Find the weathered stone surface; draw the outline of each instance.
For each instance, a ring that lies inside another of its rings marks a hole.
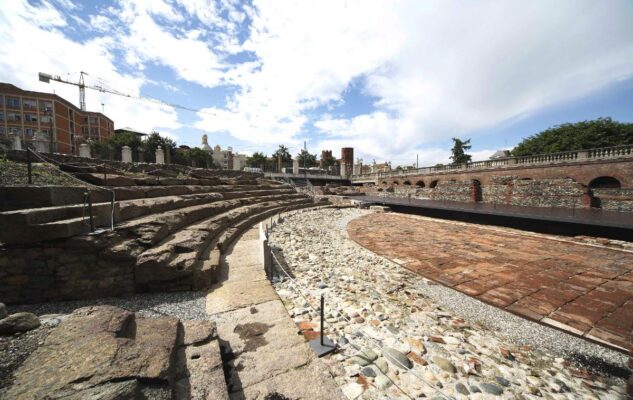
[[[8,316],[8,313],[6,307],[4,303],[0,303],[0,320],[3,319]]]
[[[11,314],[0,321],[0,334],[2,335],[11,334],[19,332],[25,332],[36,328],[40,326],[40,322],[38,317],[34,314],[25,312]]]
[[[199,320],[183,320],[182,322],[184,330],[184,335],[183,344],[186,346],[206,342],[217,337],[216,325],[213,321]]]
[[[176,345],[179,324],[177,319],[169,317],[153,318],[135,318],[133,313],[111,306],[99,306],[78,309],[61,323],[48,337],[43,345],[38,348],[24,363],[16,373],[15,382],[8,392],[9,398],[22,399],[45,398],[79,393],[100,385],[134,379],[142,379],[166,385],[171,378],[171,361]],[[112,386],[114,393],[128,388]]]

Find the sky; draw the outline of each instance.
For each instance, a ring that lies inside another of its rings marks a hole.
[[[305,143],[312,154],[328,149],[340,157],[340,147],[352,147],[365,164],[390,160],[393,165],[431,165],[448,161],[453,137],[471,139],[473,160],[484,160],[497,149],[512,148],[524,138],[558,124],[604,117],[633,123],[633,1],[473,1],[273,0],[125,0],[103,1],[51,0],[36,1],[10,0],[0,7],[0,80],[28,90],[54,92],[78,105],[78,87],[55,82],[43,83],[36,78],[40,71],[78,82],[80,71],[86,71],[86,83],[141,97],[159,99],[200,111],[194,112],[148,101],[136,100],[92,90],[86,92],[88,110],[103,112],[115,121],[115,128],[130,127],[147,132],[155,130],[181,144],[196,146],[205,132],[211,145],[219,144],[247,154],[260,150],[270,155],[280,143],[296,155]]]

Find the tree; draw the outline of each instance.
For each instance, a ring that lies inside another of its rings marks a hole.
[[[297,159],[299,163],[299,167],[302,168],[305,166],[306,168],[313,167],[319,164],[317,162],[317,158],[316,154],[310,154],[307,150],[303,149],[302,149],[300,153],[297,155]]]
[[[276,161],[280,155],[281,157],[282,163],[286,164],[292,161],[292,157],[288,150],[287,146],[286,148],[283,144],[278,146],[280,147],[272,154],[272,156]]]
[[[470,162],[473,157],[465,152],[472,147],[470,144],[470,139],[463,141],[458,138],[453,138],[454,145],[451,150],[452,154],[450,158],[453,162],[453,164],[464,164]]]
[[[175,152],[176,144],[172,139],[165,137],[161,136],[158,132],[152,131],[148,137],[143,143],[143,149],[146,162],[147,161],[155,159],[155,152],[158,147],[162,147],[165,152],[169,151],[172,158],[175,156]]]
[[[633,123],[620,123],[608,117],[589,121],[584,121],[573,123],[567,123],[551,127],[535,135],[531,135],[516,146],[510,153],[514,156],[520,156],[581,150],[585,149],[633,144]]]
[[[127,146],[131,148],[134,154],[141,146],[142,142],[138,136],[130,132],[121,132],[123,133],[118,133],[108,140],[108,144],[112,146],[116,151],[120,153],[123,146]]]
[[[264,169],[266,165],[267,159],[267,158],[265,154],[261,152],[256,152],[246,159],[246,164],[248,167]]]

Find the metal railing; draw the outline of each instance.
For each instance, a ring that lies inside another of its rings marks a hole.
[[[462,164],[440,165],[429,167],[417,168],[405,170],[369,173],[352,176],[351,180],[378,179],[384,177],[389,177],[420,174],[428,174],[438,172],[483,169],[510,167],[520,165],[540,165],[573,162],[577,162],[628,157],[633,157],[633,145],[626,145],[610,147],[544,154],[525,156],[501,158],[474,162]]]

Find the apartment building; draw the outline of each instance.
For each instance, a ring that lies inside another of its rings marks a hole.
[[[48,150],[52,147],[53,152],[77,155],[79,144],[83,143],[89,139],[104,141],[114,135],[114,122],[102,113],[82,111],[70,102],[54,94],[23,90],[11,84],[0,82],[0,141],[11,144],[16,136],[20,137],[23,149],[30,145],[34,145],[36,141],[45,142],[50,144],[44,147]]]

